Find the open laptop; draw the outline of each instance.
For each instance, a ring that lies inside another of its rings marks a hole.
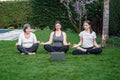
[[[53,61],[64,61],[65,59],[65,53],[63,52],[51,52],[50,60]]]

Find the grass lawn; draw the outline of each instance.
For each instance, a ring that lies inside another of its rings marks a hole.
[[[43,48],[44,47],[40,45],[36,55],[20,55],[15,46],[15,43],[18,41],[0,41],[0,80],[120,80],[120,49],[118,48],[111,48],[113,47],[108,48],[104,48],[102,54],[100,55],[77,55],[75,56],[71,55],[71,53],[73,49],[71,46],[70,49],[66,55],[66,60],[62,62],[57,62],[53,61],[53,62],[49,60],[50,56]],[[50,30],[48,29],[44,30],[37,30],[35,33],[39,41],[46,41],[50,38],[49,37]],[[70,32],[67,32],[68,41],[72,43],[78,43],[79,39],[79,38],[78,34]],[[119,41],[118,39],[117,44],[120,44],[120,40]]]

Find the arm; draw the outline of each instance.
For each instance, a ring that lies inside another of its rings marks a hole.
[[[54,32],[51,32],[50,37],[48,42],[41,42],[42,45],[51,44],[53,41],[53,36]]]
[[[76,48],[82,45],[83,40],[81,36],[80,38],[80,42],[78,44],[74,44],[74,46],[72,47]]]
[[[72,47],[82,51],[86,52],[87,50],[83,48],[79,47],[80,45],[81,47],[83,40],[81,36],[80,38],[80,42],[76,45],[75,45]]]
[[[37,40],[35,34],[33,34],[33,39],[34,43],[37,43]]]
[[[18,38],[18,43],[15,44],[17,45],[21,45],[22,43],[22,34],[20,34]]]
[[[94,46],[97,48],[101,47],[97,44],[96,39],[95,37],[94,42]]]
[[[94,38],[93,43],[96,48],[97,48],[101,47],[97,44],[96,40],[97,36],[96,38],[96,33],[94,31]]]
[[[66,45],[70,45],[70,43],[67,43],[66,34],[65,32],[61,32],[63,33],[63,44]]]
[[[40,43],[40,41],[37,41],[36,35],[34,33],[33,35],[33,39],[34,43]]]

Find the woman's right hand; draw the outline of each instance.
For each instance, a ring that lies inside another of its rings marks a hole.
[[[44,42],[40,42],[40,45],[45,45],[45,43]]]
[[[70,42],[66,44],[69,46],[72,44]]]
[[[18,46],[20,44],[17,43],[14,45]]]
[[[79,46],[77,44],[73,44],[73,48],[77,48]]]

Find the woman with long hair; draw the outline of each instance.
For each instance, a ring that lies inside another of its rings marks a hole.
[[[49,41],[45,42],[41,42],[42,45],[44,45],[44,49],[48,51],[49,52],[62,52],[66,53],[68,51],[70,43],[67,43],[66,38],[66,33],[62,31],[62,26],[60,22],[61,21],[56,21],[54,27],[53,32],[51,32],[50,36]],[[53,41],[53,45],[49,45],[52,44]]]
[[[72,53],[73,55],[80,54],[90,54],[88,53],[93,54],[98,54],[102,52],[102,50],[98,44],[97,45],[96,38],[96,33],[92,30],[91,23],[89,20],[85,20],[87,21],[84,21],[83,25],[84,29],[84,31],[80,32],[79,37],[80,35],[80,42],[78,44],[74,44],[73,48],[75,48],[75,49]]]

